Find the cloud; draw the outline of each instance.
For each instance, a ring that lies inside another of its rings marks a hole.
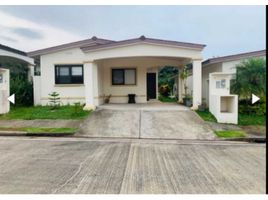
[[[17,27],[19,28],[13,28],[13,30],[12,31],[17,34],[27,38],[34,39],[39,39],[43,38],[43,35],[40,33],[38,31],[26,28],[21,28]]]
[[[13,16],[2,11],[0,11],[0,43],[25,51],[30,51],[43,48],[49,47],[83,39],[81,36],[68,32],[59,28],[55,27],[45,24],[39,23]]]
[[[17,42],[17,40],[7,36],[0,36],[0,40],[1,39],[8,42]]]

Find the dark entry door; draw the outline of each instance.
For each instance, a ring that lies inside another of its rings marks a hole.
[[[156,73],[147,73],[147,100],[152,99],[156,99]]]

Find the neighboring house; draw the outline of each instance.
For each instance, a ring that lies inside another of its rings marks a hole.
[[[26,53],[16,49],[3,45],[0,44],[0,114],[4,114],[9,112],[10,108],[10,102],[9,104],[8,98],[10,94],[10,73],[8,67],[4,65],[8,59],[8,63],[10,60],[17,59],[28,64],[29,67],[28,78],[29,81],[32,81],[34,67],[34,60],[31,58],[27,57]]]
[[[93,37],[89,39],[35,51],[28,53],[28,56],[34,58],[37,64],[36,71],[40,71],[40,76],[34,76],[34,103],[44,105],[48,104],[48,94],[55,91],[60,94],[61,100],[64,104],[77,102],[86,103],[87,108],[93,108],[104,103],[103,101],[104,95],[111,95],[110,103],[128,103],[128,94],[136,94],[136,103],[145,103],[149,100],[157,98],[158,89],[157,78],[158,69],[164,66],[175,66],[181,69],[187,64],[191,63],[193,70],[193,108],[197,108],[201,100],[201,72],[202,50],[206,45],[147,38],[142,35],[140,38],[118,41],[114,41]],[[178,87],[179,98],[182,98],[182,88]]]
[[[31,58],[27,56],[27,53],[4,45],[0,44],[0,67],[4,67],[3,68],[6,66],[2,66],[1,62],[1,58],[5,58],[5,57],[17,59],[28,64],[29,70],[28,78],[29,80],[30,81],[34,75],[34,59]]]
[[[266,50],[259,50],[261,51],[257,51],[244,53],[232,55],[220,57],[211,58],[206,60],[202,62],[202,102],[205,102],[208,107],[209,104],[209,74],[213,72],[233,73],[235,76],[236,70],[236,65],[240,63],[244,60],[251,58],[262,58],[266,59]],[[193,76],[189,76],[187,80],[187,84],[189,92],[190,94],[193,89],[192,84],[192,82]]]

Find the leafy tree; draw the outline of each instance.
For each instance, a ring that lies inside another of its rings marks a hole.
[[[158,76],[158,85],[160,89],[161,87],[162,86],[167,87],[166,85],[168,85],[168,88],[171,90],[169,91],[173,91],[173,86],[175,82],[175,78],[178,73],[178,69],[176,67],[170,66],[166,66],[164,67],[159,71]]]
[[[232,92],[238,94],[240,99],[250,100],[252,94],[254,94],[258,96],[263,100],[265,101],[266,99],[266,62],[264,59],[260,58],[253,58],[241,62],[241,63],[236,66],[236,78],[232,86]]]
[[[232,83],[231,88],[231,92],[239,95],[239,113],[252,114],[254,113],[258,115],[262,115],[266,113],[266,61],[261,58],[252,58],[242,62],[236,66],[237,71],[236,74],[236,79]],[[260,97],[260,102],[256,103],[253,106],[251,103],[251,99],[252,93]]]

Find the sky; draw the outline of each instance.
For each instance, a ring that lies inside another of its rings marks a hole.
[[[203,44],[207,45],[203,52],[204,58],[214,57],[265,49],[265,6],[92,6],[0,6],[0,44],[6,45],[27,52],[57,45],[90,38],[93,36],[100,38],[115,40],[121,40],[140,37],[142,34],[147,37]]]

